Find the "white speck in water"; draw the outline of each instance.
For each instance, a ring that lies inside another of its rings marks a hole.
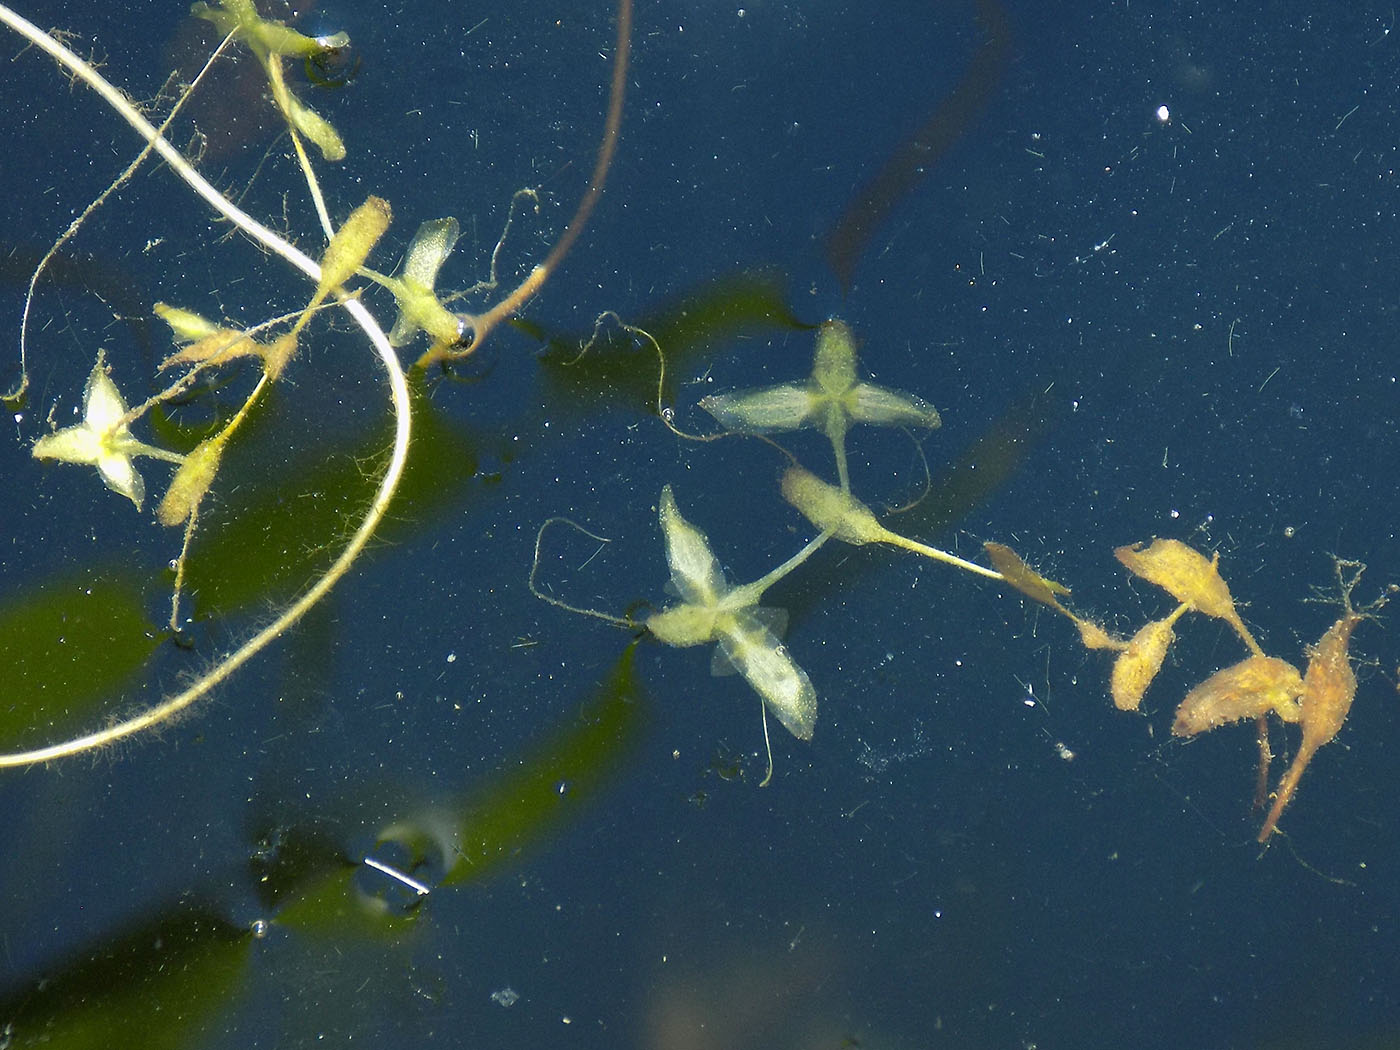
[[[517,1002],[520,997],[518,993],[512,988],[508,986],[491,993],[491,999],[503,1007],[509,1008]]]

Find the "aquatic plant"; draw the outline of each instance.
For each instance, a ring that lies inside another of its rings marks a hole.
[[[40,437],[33,447],[34,458],[96,466],[106,485],[142,506],[145,484],[131,461],[139,455],[180,463],[158,512],[162,525],[186,525],[172,600],[172,629],[177,631],[180,590],[202,500],[216,481],[226,445],[268,388],[280,380],[297,347],[298,337],[327,300],[346,312],[369,340],[386,374],[395,426],[393,444],[373,497],[337,558],[301,594],[185,689],[111,725],[52,744],[0,754],[0,766],[23,766],[92,750],[168,721],[201,699],[295,624],[352,568],[385,517],[403,474],[412,432],[412,406],[405,371],[390,340],[352,285],[362,272],[393,291],[401,309],[394,340],[403,345],[423,327],[436,339],[428,358],[466,356],[538,290],[578,236],[599,196],[618,137],[630,34],[630,0],[619,0],[618,41],[606,129],[593,177],[572,223],[544,260],[487,311],[453,320],[432,287],[437,269],[450,250],[455,219],[434,220],[423,225],[400,278],[385,278],[363,267],[391,219],[389,202],[372,196],[334,229],[303,137],[314,143],[326,161],[343,160],[346,149],[334,127],[291,92],[281,71],[284,57],[310,58],[346,46],[344,33],[311,38],[259,14],[251,0],[195,4],[193,14],[211,22],[225,35],[222,45],[248,47],[264,71],[275,105],[283,117],[328,244],[320,260],[313,259],[216,188],[162,133],[199,81],[188,87],[160,128],[151,123],[137,105],[55,34],[44,31],[11,9],[0,4],[0,21],[91,89],[142,138],[143,150],[117,181],[81,214],[41,261],[30,284],[20,336],[20,378],[6,400],[22,405],[29,385],[29,315],[39,274],[68,239],[151,154],[158,156],[193,193],[246,236],[314,281],[315,290],[306,307],[290,318],[274,318],[248,329],[232,330],[206,321],[194,312],[164,303],[155,309],[185,346],[161,365],[185,370],[162,391],[130,410],[107,373],[102,349],[84,387],[82,423]],[[248,356],[260,361],[261,375],[237,412],[188,453],[171,452],[135,439],[129,429],[153,410],[184,396],[202,376]],[[253,339],[255,333],[291,323],[268,344]]]
[[[252,0],[195,3],[192,13],[224,34],[218,49],[245,48],[255,59],[288,136],[326,244],[315,259],[215,187],[165,135],[199,78],[174,102],[160,127],[62,40],[0,5],[0,20],[96,93],[143,141],[139,156],[63,233],[37,266],[20,324],[20,376],[8,402],[23,405],[28,392],[33,292],[40,274],[77,230],[151,157],[158,157],[188,188],[238,231],[309,278],[315,286],[301,309],[245,326],[213,321],[184,306],[157,302],[151,311],[167,323],[177,348],[158,367],[175,377],[146,401],[130,408],[109,371],[109,348],[96,348],[82,391],[81,420],[35,439],[33,458],[96,468],[105,485],[142,508],[146,493],[137,458],[165,460],[177,466],[155,512],[161,525],[185,528],[171,599],[171,635],[179,637],[181,595],[202,505],[219,480],[226,454],[257,407],[293,367],[302,335],[330,308],[345,312],[370,342],[387,380],[395,436],[371,500],[335,560],[267,623],[182,690],[108,726],[58,742],[0,754],[0,766],[27,765],[88,751],[163,723],[192,706],[289,629],[351,570],[386,517],[403,475],[412,436],[413,402],[400,352],[423,334],[428,345],[413,367],[419,371],[466,358],[537,293],[574,245],[596,206],[618,142],[631,28],[630,0],[620,0],[607,115],[592,175],[571,220],[541,261],[511,288],[499,289],[494,254],[490,278],[475,289],[495,299],[483,308],[461,309],[465,294],[439,288],[442,272],[461,234],[459,221],[450,216],[422,220],[398,268],[374,269],[369,261],[393,219],[390,201],[370,193],[337,227],[321,189],[315,163],[342,163],[348,150],[336,128],[293,90],[284,67],[289,58],[315,65],[349,46],[345,33],[311,37],[260,14]],[[1188,695],[1176,722],[1183,735],[1253,716],[1259,736],[1261,783],[1269,767],[1268,716],[1303,725],[1305,747],[1281,784],[1262,837],[1269,835],[1313,753],[1335,735],[1351,703],[1348,647],[1353,628],[1382,601],[1355,610],[1349,602],[1355,579],[1342,583],[1345,614],[1318,645],[1307,674],[1266,655],[1243,622],[1213,559],[1172,538],[1116,549],[1127,570],[1176,597],[1177,606],[1123,639],[1068,606],[1069,590],[1039,574],[1005,544],[987,543],[990,568],[892,529],[855,493],[847,458],[848,434],[858,423],[935,431],[942,417],[929,400],[861,378],[853,328],[839,318],[818,324],[812,368],[805,378],[706,396],[697,402],[729,435],[764,438],[805,429],[819,430],[833,449],[836,479],[829,483],[790,458],[780,491],[818,532],[796,554],[750,584],[731,585],[720,570],[704,534],[682,516],[669,485],[663,488],[658,510],[672,586],[681,599],[643,617],[617,616],[571,605],[538,590],[539,548],[530,588],[563,608],[634,628],[672,647],[717,646],[716,665],[738,670],[795,738],[813,737],[818,691],[779,639],[781,614],[758,603],[770,586],[796,572],[826,541],[899,547],[1018,591],[1073,621],[1086,648],[1115,652],[1108,689],[1119,710],[1136,711],[1159,674],[1185,616],[1195,612],[1227,622],[1251,653],[1244,663],[1210,677]],[[234,411],[219,416],[211,433],[181,450],[147,442],[132,432],[199,388],[251,364],[258,378]],[[621,329],[650,343],[658,355],[657,411],[679,437],[697,438],[676,428],[663,402],[668,347],[640,327],[619,322]],[[387,335],[361,297],[370,286],[388,290],[396,316]],[[848,274],[853,247],[842,252]]]

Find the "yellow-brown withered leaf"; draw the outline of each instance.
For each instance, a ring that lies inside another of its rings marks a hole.
[[[1144,551],[1139,543],[1117,548],[1114,555],[1129,571],[1165,589],[1179,601],[1206,615],[1231,620],[1235,615],[1234,604],[1228,586],[1218,572],[1218,553],[1209,561],[1199,552],[1178,540],[1158,538]]]
[[[1161,620],[1150,622],[1137,632],[1115,662],[1111,678],[1111,693],[1115,706],[1121,710],[1137,710],[1143,696],[1163,664],[1166,653],[1174,638],[1173,623],[1183,610],[1179,609],[1173,615]]]
[[[1074,621],[1079,630],[1082,642],[1087,649],[1096,650],[1108,650],[1123,651],[1128,647],[1129,643],[1110,635],[1107,630],[1097,623],[1081,617],[1075,617]]]
[[[1303,691],[1302,675],[1295,666],[1281,659],[1265,656],[1253,656],[1217,672],[1191,690],[1178,708],[1172,731],[1174,736],[1189,736],[1240,720],[1257,717],[1272,710],[1287,722],[1298,722],[1302,716],[1298,700]]]
[[[261,347],[264,364],[264,371],[270,380],[276,380],[297,351],[298,345],[298,334],[294,330],[283,334],[271,343]]]
[[[1029,567],[1012,548],[1003,544],[989,541],[984,543],[984,548],[995,569],[1016,589],[1032,599],[1057,609],[1062,609],[1057,597],[1071,594],[1068,588],[1043,576]]]
[[[240,357],[262,355],[262,347],[241,330],[219,328],[189,344],[162,361],[159,367],[162,370],[182,364],[205,364],[217,366]]]
[[[1228,587],[1218,570],[1219,556],[1218,551],[1208,562],[1206,557],[1180,541],[1158,538],[1144,552],[1139,544],[1117,548],[1115,555],[1122,564],[1135,574],[1163,588],[1193,610],[1225,621],[1230,624],[1254,656],[1264,656],[1262,650],[1238,614]]]

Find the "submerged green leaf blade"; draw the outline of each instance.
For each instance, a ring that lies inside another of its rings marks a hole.
[[[134,578],[107,573],[91,577],[51,579],[5,602],[0,608],[0,657],[7,667],[8,700],[0,709],[0,739],[8,749],[25,742],[35,730],[50,736],[53,726],[68,727],[90,722],[99,703],[114,696],[154,652],[159,639],[145,617],[140,589]]]
[[[109,938],[29,987],[20,988],[1,1001],[8,1046],[45,1046],[57,1050],[109,1050],[114,1047],[140,1047],[144,1050],[174,1050],[203,1044],[210,1036],[209,1026],[226,1010],[246,981],[252,937],[249,931],[232,923],[209,907],[177,906],[118,936]]]
[[[633,745],[641,725],[642,689],[636,673],[634,640],[575,717],[517,765],[510,774],[497,777],[482,792],[465,803],[457,863],[442,880],[445,885],[479,878],[551,833],[576,806],[594,797],[616,770],[624,768],[623,755]]]

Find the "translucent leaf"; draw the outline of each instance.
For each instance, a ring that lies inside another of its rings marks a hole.
[[[810,740],[814,732],[817,704],[816,692],[804,671],[792,659],[778,638],[752,616],[742,612],[731,616],[729,624],[720,632],[719,643],[726,655],[784,726],[799,739]]]
[[[723,574],[712,553],[705,535],[682,517],[677,507],[671,488],[668,484],[662,490],[659,514],[672,581],[682,599],[687,602],[713,603],[728,589]]]
[[[852,421],[876,424],[917,426],[932,429],[941,426],[941,417],[935,408],[918,397],[866,383],[860,383],[852,393],[849,414]]]
[[[103,454],[101,438],[99,434],[83,426],[74,426],[42,436],[33,445],[32,454],[37,459],[53,459],[65,462],[95,465]]]
[[[192,311],[158,302],[154,304],[153,311],[169,326],[176,341],[182,343],[191,343],[215,334],[221,331],[220,327]]]
[[[99,350],[97,362],[89,376],[84,393],[84,417],[81,423],[42,437],[33,446],[32,453],[36,458],[57,460],[82,465],[95,465],[108,488],[131,499],[139,511],[144,499],[144,484],[132,461],[134,457],[144,455],[176,462],[182,461],[182,456],[144,443],[131,436],[128,424],[122,422],[127,412],[126,402],[105,370],[103,356]]]
[[[745,613],[755,622],[761,625],[777,638],[781,638],[786,630],[788,619],[787,611],[778,607],[754,606],[746,609]],[[730,658],[724,645],[717,645],[712,656],[710,670],[712,675],[719,677],[731,676],[739,673],[739,669]]]
[[[452,217],[422,222],[410,243],[400,276],[430,290],[435,288],[440,268],[452,251],[460,235],[460,228],[457,220]]]
[[[462,321],[441,303],[434,290],[440,268],[453,249],[461,233],[456,218],[449,217],[422,223],[408,247],[401,273],[388,284],[395,296],[400,312],[390,336],[391,346],[404,346],[421,330],[425,330],[435,342],[450,345],[461,338]]]
[[[672,582],[684,601],[647,618],[646,627],[659,641],[676,646],[691,646],[717,640],[725,659],[745,677],[785,726],[802,740],[810,738],[815,719],[816,696],[808,678],[792,660],[769,625],[785,623],[785,614],[778,610],[761,610],[756,604],[766,588],[791,571],[827,538],[819,536],[786,562],[758,580],[734,589],[728,586],[703,534],[680,516],[669,484],[662,491],[660,512]],[[716,659],[711,667],[723,671],[723,663]]]
[[[159,368],[163,370],[177,365],[207,363],[211,365],[219,365],[234,359],[247,356],[263,356],[264,348],[243,332],[235,329],[215,329],[161,361]]]
[[[130,499],[139,511],[144,503],[145,491],[144,480],[134,466],[132,458],[128,455],[104,451],[97,464],[100,476],[107,487],[111,490]]]
[[[738,433],[764,433],[797,429],[807,424],[818,406],[807,383],[799,384],[788,384],[767,388],[707,396],[698,405],[728,430]]]
[[[789,621],[789,615],[786,609],[772,606],[755,606],[747,609],[748,615],[756,622],[760,624],[774,635],[781,638],[785,635]]]
[[[286,96],[287,116],[296,128],[319,148],[325,160],[336,163],[346,157],[346,149],[342,140],[332,125],[308,106],[288,92]]]
[[[716,645],[712,655],[710,665],[710,672],[713,677],[728,677],[738,674],[739,670],[730,659],[723,645]]]
[[[87,381],[84,394],[84,423],[88,428],[100,433],[111,430],[128,411],[128,406],[99,358]]]

